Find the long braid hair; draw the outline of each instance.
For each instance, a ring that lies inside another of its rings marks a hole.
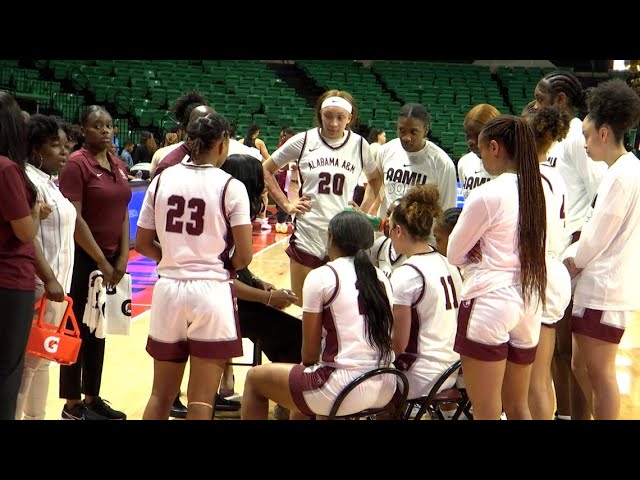
[[[545,201],[537,157],[536,144],[533,131],[524,118],[508,115],[504,115],[491,120],[483,129],[480,135],[485,143],[495,139],[515,162],[518,179],[519,213],[518,230],[519,257],[521,265],[521,285],[525,304],[537,295],[544,305],[546,301],[545,293],[547,278],[545,256],[546,232],[546,214]]]
[[[358,301],[365,318],[365,331],[368,343],[379,351],[379,365],[386,366],[390,364],[392,357],[391,333],[393,325],[393,315],[384,285],[377,277],[377,272],[365,251],[373,245],[373,229],[368,220],[360,213],[347,211],[343,211],[332,218],[329,224],[328,233],[332,237],[332,241],[345,256],[354,256],[354,266],[357,279]]]

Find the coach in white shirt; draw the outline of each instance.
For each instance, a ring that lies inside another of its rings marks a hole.
[[[36,114],[31,117],[27,125],[27,132],[30,151],[29,162],[26,166],[26,174],[38,191],[38,195],[45,205],[41,210],[40,227],[34,243],[36,254],[36,300],[40,299],[45,292],[50,299],[47,303],[44,320],[48,323],[59,325],[66,303],[62,302],[65,294],[70,288],[74,257],[74,235],[77,213],[72,203],[62,195],[51,177],[62,169],[68,158],[69,153],[66,146],[67,136],[53,117]],[[27,354],[17,401],[15,419],[44,420],[49,380],[49,367],[50,361]]]

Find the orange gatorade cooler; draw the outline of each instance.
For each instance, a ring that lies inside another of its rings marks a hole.
[[[26,353],[35,356],[41,357],[58,363],[62,365],[70,365],[76,362],[81,344],[80,333],[72,308],[73,300],[66,295],[64,300],[68,303],[59,327],[50,324],[43,321],[47,297],[46,294],[35,304],[35,309],[39,308],[39,317],[33,322],[27,345]],[[68,321],[70,321],[71,329],[66,328]]]

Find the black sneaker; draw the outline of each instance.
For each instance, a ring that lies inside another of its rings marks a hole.
[[[285,408],[278,404],[276,404],[273,413],[275,420],[289,420],[290,410]]]
[[[105,400],[98,396],[91,404],[84,403],[84,404],[90,412],[94,413],[106,418],[108,420],[125,420],[127,417],[125,413],[115,410],[109,406],[109,402]]]
[[[216,394],[215,402],[215,411],[238,411],[241,407],[241,403],[237,401],[227,399],[223,397],[219,394]]]
[[[109,420],[104,416],[87,408],[83,403],[79,403],[68,409],[66,405],[64,406],[60,417],[64,420]]]
[[[170,412],[170,417],[183,419],[186,418],[187,412],[187,408],[181,401],[179,395],[174,401],[171,407]]]

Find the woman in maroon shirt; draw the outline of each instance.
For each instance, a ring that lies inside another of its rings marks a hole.
[[[66,399],[61,418],[84,420],[125,419],[125,414],[111,408],[99,395],[104,357],[105,339],[98,339],[82,321],[87,300],[89,276],[92,271],[98,269],[104,273],[104,285],[116,285],[126,271],[129,249],[129,229],[128,206],[131,194],[126,167],[119,158],[109,153],[113,135],[113,123],[110,114],[102,107],[93,105],[86,108],[80,119],[81,128],[85,139],[82,148],[72,154],[60,176],[60,190],[75,206],[78,214],[75,237],[76,246],[70,296],[74,299],[73,309],[81,331],[82,344],[77,363],[69,366],[61,366],[60,379],[60,397]],[[81,401],[81,393],[86,397]]]
[[[33,242],[39,227],[40,204],[37,200],[36,189],[25,175],[25,163],[27,155],[26,126],[20,109],[14,98],[8,92],[0,91],[0,311],[2,315],[0,322],[0,420],[9,420],[15,417],[16,401],[21,380],[26,346],[30,330],[35,297],[35,254]]]

